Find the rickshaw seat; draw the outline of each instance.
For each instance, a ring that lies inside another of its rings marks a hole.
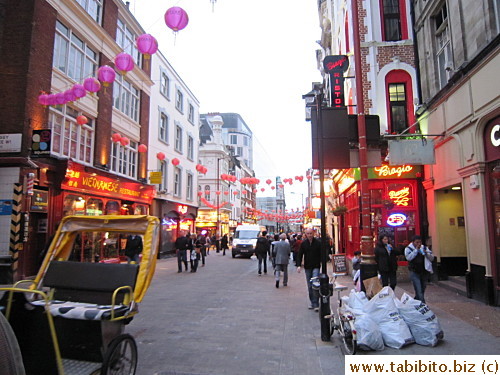
[[[109,319],[111,315],[112,293],[119,287],[129,286],[134,290],[139,266],[135,264],[118,264],[92,263],[65,261],[51,261],[42,281],[44,287],[49,287],[53,291],[50,309],[52,315],[75,319],[102,320]],[[114,316],[121,316],[129,310],[128,306],[123,304],[129,290],[123,290],[115,297]],[[35,304],[40,304],[44,301],[39,301]]]

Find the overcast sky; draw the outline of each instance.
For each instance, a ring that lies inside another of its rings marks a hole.
[[[257,176],[262,182],[277,175],[286,178],[304,174],[311,164],[310,123],[305,121],[304,101],[300,96],[310,91],[312,82],[322,80],[316,66],[315,51],[318,46],[315,41],[321,38],[316,1],[310,0],[217,0],[213,12],[210,0],[183,0],[179,1],[131,0],[130,9],[146,31],[159,40],[160,49],[200,102],[200,112],[232,112],[239,113],[254,133],[254,168]],[[164,14],[171,6],[181,6],[189,15],[189,25],[174,37],[174,33],[165,25]],[[306,182],[286,186],[287,208],[300,207],[301,193],[306,193]],[[272,194],[268,188],[262,196]],[[299,194],[287,194],[292,191]]]

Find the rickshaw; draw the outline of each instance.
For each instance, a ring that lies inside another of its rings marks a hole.
[[[155,270],[159,238],[159,219],[153,216],[141,215],[118,216],[114,215],[98,216],[69,216],[62,219],[35,279],[20,281],[7,288],[0,288],[4,293],[0,301],[0,306],[11,327],[19,346],[25,371],[29,375],[55,374],[62,375],[79,374],[94,375],[121,374],[134,375],[137,367],[137,346],[133,337],[123,332],[124,328],[138,312],[138,304],[143,298],[150,284]],[[82,235],[106,238],[114,237],[119,238],[131,234],[140,235],[143,239],[142,257],[140,264],[100,261],[82,262],[71,259],[75,244]]]

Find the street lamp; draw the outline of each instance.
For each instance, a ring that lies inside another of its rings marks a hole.
[[[329,319],[323,318],[331,314],[329,298],[329,279],[327,270],[328,248],[327,243],[326,220],[326,203],[324,187],[324,164],[323,133],[322,108],[324,96],[323,84],[313,84],[313,90],[302,96],[306,103],[306,121],[307,115],[311,118],[308,108],[312,111],[316,111],[317,133],[316,142],[317,140],[317,153],[320,184],[320,198],[321,228],[321,273],[319,277],[320,283],[320,309],[319,314],[321,330],[321,337],[322,341],[330,341],[331,335]],[[313,122],[312,126],[316,126]]]

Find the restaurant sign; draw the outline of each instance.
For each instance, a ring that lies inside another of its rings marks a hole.
[[[138,203],[151,204],[152,200],[156,196],[156,191],[154,186],[138,183],[124,181],[118,178],[112,178],[87,171],[85,166],[74,162],[69,161],[65,178],[61,185],[62,189],[81,192],[120,199],[133,201]]]
[[[368,168],[368,179],[410,179],[419,177],[421,174],[421,166],[409,165],[399,165],[395,166],[391,165],[381,165],[383,166],[372,168]],[[353,176],[354,180],[359,181],[360,179],[360,168],[353,168]]]

